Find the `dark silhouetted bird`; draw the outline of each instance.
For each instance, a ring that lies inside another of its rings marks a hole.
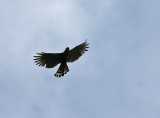
[[[66,74],[69,70],[68,65],[67,67],[67,62],[73,62],[77,60],[81,56],[86,52],[84,51],[88,51],[87,49],[89,44],[88,44],[86,40],[85,42],[81,44],[70,50],[69,51],[69,47],[66,48],[64,52],[60,53],[48,53],[40,52],[42,53],[38,53],[37,52],[38,56],[33,56],[35,57],[34,61],[35,60],[36,65],[41,66],[43,66],[47,68],[52,68],[56,66],[56,65],[60,63],[60,67],[59,68],[55,74],[56,77],[60,77],[65,75],[63,74]]]

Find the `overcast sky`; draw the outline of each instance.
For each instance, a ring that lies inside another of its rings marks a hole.
[[[160,118],[160,13],[160,0],[1,0],[0,3],[0,75],[0,118]],[[78,61],[68,64],[70,70],[63,78],[56,78],[54,75],[59,65],[53,69],[48,69],[36,66],[33,60],[33,56],[40,52],[60,52],[64,51],[66,47],[72,48],[84,42],[87,38],[90,45],[89,51],[84,54]]]

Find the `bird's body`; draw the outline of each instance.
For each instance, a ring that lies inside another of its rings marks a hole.
[[[61,58],[62,56],[61,60],[61,64],[65,64],[67,62],[67,58],[69,54],[69,47],[67,47],[64,52],[63,51]]]
[[[62,54],[61,57],[60,62],[61,64],[58,70],[55,75],[56,77],[60,77],[62,75],[63,77],[65,73],[66,74],[69,70],[68,66],[67,65],[67,58],[69,54],[69,48],[67,47],[63,53],[60,54]]]
[[[56,66],[56,65],[60,63],[60,66],[58,70],[55,75],[57,77],[65,76],[63,75],[66,74],[69,70],[68,65],[67,67],[67,62],[73,62],[77,60],[81,56],[86,52],[84,51],[89,51],[87,50],[89,43],[88,45],[86,41],[85,42],[81,44],[70,50],[69,51],[69,47],[66,48],[64,52],[60,53],[46,53],[42,52],[40,53],[36,53],[40,56],[33,56],[35,57],[34,61],[35,60],[36,65],[43,66],[45,66],[47,68],[52,68]]]

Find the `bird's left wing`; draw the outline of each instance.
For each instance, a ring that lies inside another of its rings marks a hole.
[[[35,57],[34,61],[35,60],[36,65],[41,66],[43,66],[47,68],[52,68],[56,66],[56,65],[60,63],[62,53],[48,53],[40,52],[42,53],[38,53],[37,52],[38,56],[33,56]]]
[[[85,51],[89,51],[86,49],[90,47],[87,46],[89,45],[86,40],[85,42],[77,46],[69,51],[69,54],[67,58],[67,62],[73,62],[77,60],[78,58],[79,60],[79,57],[83,55],[85,52]]]

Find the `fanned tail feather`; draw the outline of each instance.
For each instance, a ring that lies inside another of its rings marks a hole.
[[[68,66],[66,65],[68,64],[63,65],[65,64],[61,64],[58,70],[55,74],[56,77],[60,77],[65,75],[63,74],[66,74],[69,70]]]

